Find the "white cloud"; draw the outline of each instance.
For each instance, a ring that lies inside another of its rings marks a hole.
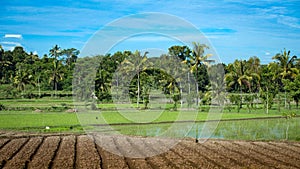
[[[16,42],[12,42],[4,41],[5,42],[0,42],[1,44],[8,45],[17,46],[21,46],[21,43]]]
[[[294,17],[286,16],[281,15],[281,16],[278,17],[277,22],[291,27],[296,28],[300,28],[300,26],[299,19]]]
[[[2,46],[4,50],[9,51],[7,50],[13,51],[15,47],[16,46],[6,46],[4,45]]]
[[[20,34],[6,34],[5,33],[4,38],[16,38],[21,39],[22,37],[22,35]]]

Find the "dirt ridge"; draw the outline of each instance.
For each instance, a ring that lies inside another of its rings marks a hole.
[[[0,168],[68,168],[72,169],[77,168],[101,168],[105,169],[114,168],[205,168],[300,168],[300,151],[299,142],[291,142],[237,141],[215,140],[209,140],[203,143],[196,143],[190,139],[185,139],[179,140],[178,144],[171,148],[166,152],[149,157],[139,158],[125,157],[114,154],[96,143],[98,139],[103,139],[109,143],[113,144],[114,149],[120,151],[121,155],[130,152],[141,155],[151,151],[156,152],[160,152],[159,147],[156,147],[145,139],[137,142],[128,137],[116,136],[94,136],[74,134],[56,135],[36,135],[28,137],[16,134],[15,137],[0,137]],[[158,142],[163,146],[168,142],[163,139]]]

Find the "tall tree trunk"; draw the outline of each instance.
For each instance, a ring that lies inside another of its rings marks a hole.
[[[190,89],[190,72],[188,72],[188,93],[189,95],[191,90]]]
[[[57,82],[55,80],[55,99],[57,96]]]
[[[182,93],[182,89],[181,82],[179,82],[180,86],[180,97],[181,97],[180,99],[181,109],[183,106]]]
[[[267,112],[265,113],[269,114],[269,99],[268,86],[267,88]]]
[[[139,72],[137,73],[138,77],[138,83],[137,81],[138,85],[138,90],[137,103],[137,108],[139,108],[139,104],[140,92],[140,83],[139,76]]]
[[[41,97],[40,85],[39,78],[38,76],[38,89],[39,97]]]
[[[119,97],[118,93],[119,89],[119,82],[118,71],[117,73],[117,100],[119,103]]]
[[[285,108],[287,108],[287,102],[286,93],[286,89],[285,91]]]
[[[239,104],[241,110],[242,106],[242,87],[240,85],[240,106]]]
[[[278,92],[278,101],[277,99],[278,112],[282,111],[281,110],[281,106],[280,108],[281,104],[280,106],[281,102],[279,93]]]
[[[199,94],[198,81],[198,70],[196,67],[196,95],[197,93],[196,100],[196,105],[198,109],[199,103]]]

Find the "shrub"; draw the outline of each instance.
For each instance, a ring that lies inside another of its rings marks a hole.
[[[5,110],[5,106],[4,105],[0,103],[0,111]]]

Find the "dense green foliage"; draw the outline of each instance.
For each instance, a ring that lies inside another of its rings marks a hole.
[[[72,83],[73,69],[75,65],[79,51],[73,48],[69,49],[61,49],[56,44],[49,52],[50,56],[46,55],[40,57],[32,53],[26,53],[22,47],[15,47],[13,51],[4,51],[0,46],[0,61],[1,67],[0,78],[1,90],[4,97],[27,97],[29,98],[34,96],[38,97],[42,97],[42,91],[49,90],[55,91],[52,95],[56,95],[56,91],[60,90],[71,91],[72,87]]]
[[[148,109],[149,97],[149,91],[154,89],[166,94],[169,99],[173,101],[175,110],[181,100],[181,92],[191,89],[181,86],[182,79],[174,77],[168,72],[155,68],[158,65],[169,68],[171,73],[176,68],[176,64],[167,61],[172,57],[177,57],[181,63],[186,65],[189,70],[182,70],[182,73],[192,74],[195,78],[197,87],[194,93],[190,93],[191,99],[188,96],[185,101],[189,104],[194,101],[198,105],[219,104],[236,105],[238,112],[245,104],[249,112],[256,107],[255,103],[263,103],[267,113],[274,103],[277,103],[279,112],[282,105],[288,109],[293,100],[298,105],[300,98],[300,75],[299,73],[300,63],[296,56],[291,56],[289,51],[285,50],[273,57],[274,61],[268,64],[261,64],[259,58],[254,56],[246,60],[236,60],[228,65],[222,64],[213,65],[213,60],[209,60],[211,55],[204,51],[209,47],[203,44],[193,43],[193,50],[186,46],[170,46],[169,53],[153,58],[147,57],[147,52],[142,54],[138,51],[133,52],[129,51],[119,52],[112,54],[108,54],[104,56],[100,55],[90,57],[78,58],[79,51],[73,48],[69,49],[62,49],[56,45],[49,51],[49,56],[45,55],[41,57],[34,54],[25,52],[22,47],[15,47],[13,51],[5,51],[0,47],[0,64],[1,68],[0,77],[0,92],[2,98],[28,98],[49,96],[49,93],[42,92],[52,90],[51,96],[71,96],[71,89],[82,100],[90,98],[94,91],[98,102],[112,102],[112,95],[111,86],[118,86],[127,75],[133,71],[135,75],[130,82],[129,91],[131,100],[136,103],[138,108],[142,103],[144,108]],[[222,69],[226,72],[222,75],[215,76],[213,72],[217,72]],[[147,64],[150,59],[152,64],[145,70],[142,65]],[[211,103],[212,98],[218,98],[218,103]],[[225,90],[231,94],[225,95]],[[116,74],[116,72],[122,72],[122,74]],[[2,105],[0,109],[6,109]],[[96,67],[90,66],[96,64]],[[118,70],[121,66],[122,70]],[[76,86],[72,85],[74,82]]]

